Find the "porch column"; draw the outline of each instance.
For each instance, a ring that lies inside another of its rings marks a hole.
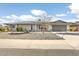
[[[69,32],[70,26],[71,25],[67,24],[67,32]]]
[[[48,27],[48,31],[52,31],[52,25],[49,25]]]
[[[16,29],[17,25],[12,25],[12,31],[15,32],[16,32]]]
[[[31,31],[36,31],[37,30],[37,26],[35,25],[32,26],[33,30]]]

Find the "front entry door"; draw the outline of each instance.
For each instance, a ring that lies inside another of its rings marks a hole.
[[[48,31],[48,27],[44,25],[39,25],[39,30],[42,31]]]

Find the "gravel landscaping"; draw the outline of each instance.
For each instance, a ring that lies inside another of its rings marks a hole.
[[[0,33],[0,39],[34,39],[34,40],[38,39],[42,40],[43,39],[49,40],[58,39],[56,40],[62,39],[62,38],[58,36],[54,33],[48,32],[49,33],[45,32],[44,34],[44,36],[42,32],[34,33],[36,32],[26,33],[18,34],[14,34],[12,35],[6,32],[7,33],[3,32],[5,33]]]

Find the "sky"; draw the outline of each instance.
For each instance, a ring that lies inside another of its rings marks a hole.
[[[79,4],[77,5],[76,3],[76,5],[73,3],[74,4],[70,3],[0,3],[0,23],[10,22],[23,21],[34,21],[39,19],[41,15],[41,18],[43,16],[47,18],[45,19],[51,18],[51,21],[58,20],[68,21],[73,22],[74,21],[78,21],[79,17],[79,10],[78,12],[79,8],[78,6]]]

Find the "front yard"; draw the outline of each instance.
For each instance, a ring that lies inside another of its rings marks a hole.
[[[26,33],[18,34],[14,34],[12,35],[7,32],[1,32],[0,35],[0,39],[41,39],[39,40],[44,39],[50,40],[57,39],[62,39],[62,38],[58,36],[54,33],[49,32],[45,32],[44,34],[44,36],[42,32],[34,32]]]

